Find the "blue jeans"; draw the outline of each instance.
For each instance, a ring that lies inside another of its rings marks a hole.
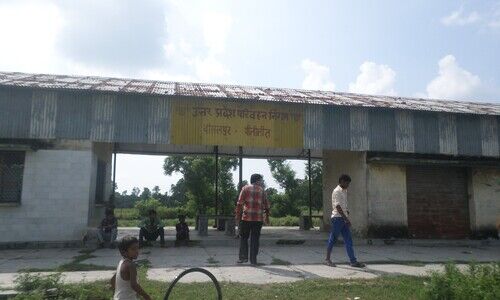
[[[330,254],[334,245],[340,233],[342,235],[346,249],[347,254],[349,257],[351,263],[355,263],[357,260],[354,254],[352,239],[350,228],[345,222],[342,217],[335,217],[331,219],[331,230],[328,242],[328,246],[327,248],[328,254]]]

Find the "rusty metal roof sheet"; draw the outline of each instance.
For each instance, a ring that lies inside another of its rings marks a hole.
[[[424,99],[401,97],[365,95],[359,94],[324,91],[276,88],[199,83],[165,82],[161,81],[83,76],[79,77],[62,75],[32,74],[13,72],[0,72],[0,86],[12,86],[51,89],[62,90],[80,90],[108,92],[135,93],[139,94],[184,96],[236,100],[251,100],[308,104],[385,108],[413,110],[456,113],[464,113],[488,115],[500,115],[500,104]]]

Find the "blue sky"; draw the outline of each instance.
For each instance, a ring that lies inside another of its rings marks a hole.
[[[85,75],[114,76],[167,80],[208,82],[331,90],[362,93],[450,99],[500,103],[500,1],[225,1],[207,1],[167,0],[163,1],[101,0],[80,1],[44,0],[36,1],[0,0],[0,70]],[[161,157],[123,157],[118,177],[120,189],[158,185],[165,189],[176,179],[161,175]],[[269,175],[265,162],[253,160],[246,172],[258,171]],[[160,160],[159,168],[151,167],[140,183],[130,175],[147,165],[157,165]],[[303,175],[302,163],[294,163],[294,167]],[[138,165],[132,164],[131,160],[139,160]]]

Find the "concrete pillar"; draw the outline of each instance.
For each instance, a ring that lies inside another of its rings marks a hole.
[[[230,236],[235,236],[235,228],[236,224],[235,223],[235,219],[233,218],[229,218],[225,220],[225,235]]]
[[[470,222],[472,234],[477,237],[486,237],[497,234],[498,227],[500,224],[500,169],[496,168],[473,168],[470,173],[469,180],[469,200]]]
[[[332,209],[331,196],[333,189],[338,185],[338,179],[341,174],[347,174],[351,176],[352,180],[348,193],[348,206],[350,213],[349,217],[352,223],[353,234],[356,236],[365,236],[367,231],[368,223],[367,183],[367,175],[366,152],[338,151],[324,151],[323,156],[323,205],[325,229],[329,229],[330,219]]]
[[[208,217],[204,215],[200,215],[198,219],[198,235],[201,236],[207,236],[208,234]]]
[[[113,143],[92,143],[91,184],[91,188],[88,202],[89,208],[88,225],[91,227],[95,227],[99,225],[104,215],[105,209],[113,191],[112,182],[112,165]],[[98,160],[103,161],[106,165],[104,197],[104,203],[97,204],[95,197],[96,186],[97,170]]]

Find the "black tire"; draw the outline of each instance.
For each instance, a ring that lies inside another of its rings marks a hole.
[[[202,268],[191,268],[184,271],[176,277],[172,283],[170,285],[165,295],[164,300],[168,300],[170,294],[174,287],[181,278],[189,273],[198,272],[202,273],[208,276],[212,281],[216,288],[217,292],[217,298],[218,300],[222,300],[222,294],[221,289],[219,283],[213,274],[207,270]]]

